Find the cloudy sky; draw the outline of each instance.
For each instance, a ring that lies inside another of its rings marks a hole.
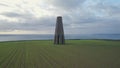
[[[55,25],[57,16],[62,16],[63,18],[64,30],[66,34],[120,34],[120,0],[0,0],[0,34],[54,34]]]

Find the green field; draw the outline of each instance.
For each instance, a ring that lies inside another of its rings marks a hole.
[[[67,40],[65,45],[53,45],[53,41],[47,40],[48,41],[41,40],[39,41],[24,41],[6,42],[0,42],[0,68],[120,68],[120,41],[100,40]]]

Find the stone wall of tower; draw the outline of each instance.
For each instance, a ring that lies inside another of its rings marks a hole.
[[[63,17],[59,16],[57,18],[55,31],[54,42],[54,44],[65,44],[64,33],[63,25],[62,18]]]

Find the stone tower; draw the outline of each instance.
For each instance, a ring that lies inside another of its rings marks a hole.
[[[60,16],[58,16],[56,22],[55,34],[54,39],[54,44],[65,44],[64,33],[63,25],[62,21],[62,17]]]

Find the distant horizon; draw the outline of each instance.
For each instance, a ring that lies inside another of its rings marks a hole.
[[[13,41],[26,40],[53,40],[54,38],[54,34],[2,34],[4,35],[0,35],[0,41]],[[100,40],[98,39],[103,40],[101,39],[106,40],[104,39],[111,40],[120,40],[120,34],[65,34],[65,38],[66,40],[69,39],[82,39],[80,40],[84,39],[82,40],[86,39],[91,40],[92,38],[92,40],[96,39]]]
[[[54,34],[0,34],[0,35],[54,35]],[[65,34],[65,35],[79,35],[79,34]],[[80,35],[89,35],[89,34],[80,34]],[[120,35],[120,34],[114,34],[114,35]],[[102,35],[102,34],[98,34],[98,35]],[[107,35],[107,34],[103,34],[103,35]],[[112,35],[112,34],[108,34],[108,35]],[[93,33],[92,35],[94,35]],[[91,34],[90,35],[91,35]]]
[[[6,35],[4,34],[0,34],[1,35]],[[103,33],[99,33],[97,34],[101,34]],[[79,34],[75,34],[73,35],[77,35]],[[105,34],[104,32],[103,34]],[[115,34],[117,34],[116,32]],[[37,35],[36,33],[35,35]],[[52,35],[54,35],[53,33]],[[92,33],[91,32],[91,34],[92,34]],[[106,34],[107,34],[107,33],[106,32]],[[109,34],[109,33],[108,32],[108,34]],[[113,34],[114,34],[114,33],[113,32]],[[14,35],[14,34],[13,33],[13,35]],[[18,33],[18,35],[19,35],[19,34]],[[43,35],[43,34],[42,33],[42,35]],[[49,35],[50,35],[50,34],[49,33]],[[66,35],[67,35],[67,34],[66,33]]]

